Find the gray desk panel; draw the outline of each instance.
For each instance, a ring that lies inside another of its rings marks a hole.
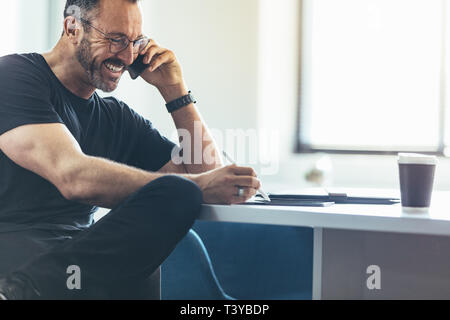
[[[322,264],[321,299],[450,299],[450,237],[376,232],[338,230],[334,229],[322,229]],[[367,274],[367,268],[373,265],[380,267],[380,289],[374,288],[368,289],[367,280],[374,286],[375,280],[373,271]]]

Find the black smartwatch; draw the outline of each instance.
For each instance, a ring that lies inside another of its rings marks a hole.
[[[191,93],[191,91],[189,91],[189,94],[166,104],[167,109],[169,113],[172,113],[192,103],[197,103],[194,97]]]

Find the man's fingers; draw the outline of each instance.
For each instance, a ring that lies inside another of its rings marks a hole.
[[[147,49],[143,62],[145,64],[150,64],[155,56],[156,55],[164,53],[167,49],[162,48],[156,45],[154,45]]]
[[[174,61],[174,54],[169,50],[165,50],[165,51],[152,60],[154,61],[152,62],[151,63],[150,68],[150,72],[152,72],[157,69],[162,65]]]
[[[158,46],[158,44],[153,40],[151,38],[145,49],[139,54],[144,55],[145,55],[150,48],[150,47],[154,46]]]
[[[244,192],[243,196],[238,196],[237,194],[232,197],[232,204],[236,204],[243,203],[255,196],[257,192],[257,190],[253,188],[244,188]]]
[[[231,182],[236,186],[251,188],[258,189],[261,187],[261,183],[256,177],[250,176],[235,176],[231,178]]]
[[[231,167],[230,167],[232,172],[236,175],[246,176],[250,176],[257,177],[257,175],[253,168],[249,167],[243,167],[233,166]]]

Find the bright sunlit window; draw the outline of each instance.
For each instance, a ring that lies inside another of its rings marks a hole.
[[[304,0],[302,40],[302,82],[299,130],[301,150],[356,151],[395,152],[400,151],[445,152],[446,143],[450,143],[450,121],[446,121],[445,107],[447,86],[447,65],[450,65],[450,58],[446,50],[449,34],[445,21],[449,19],[447,0]]]

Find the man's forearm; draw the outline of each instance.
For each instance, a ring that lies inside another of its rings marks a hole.
[[[81,165],[77,163],[73,174],[69,175],[66,189],[70,199],[76,201],[106,208],[113,208],[132,194],[152,181],[164,176],[164,174],[150,172],[110,161],[102,158],[84,156]],[[196,174],[207,172],[223,166],[219,151],[214,141],[194,104],[192,104],[171,114],[177,128],[186,130],[190,133],[191,141],[191,150],[182,150],[191,154],[191,162],[185,162],[184,165],[188,174],[180,175],[199,184]],[[160,90],[167,103],[188,93],[184,88]]]
[[[132,194],[151,182],[163,176],[163,174],[149,172],[100,158],[85,156],[75,165],[76,169],[70,176],[70,181],[67,182],[67,189],[70,200],[76,201],[106,208],[113,208]],[[190,175],[182,175],[187,178],[194,178]]]
[[[187,172],[194,174],[206,172],[224,166],[218,148],[205,123],[194,104],[191,104],[172,113],[172,115],[175,125],[178,130],[188,130],[190,137],[190,143],[182,145],[184,153],[189,152],[189,156],[184,155],[184,159],[188,159],[191,161],[184,161]],[[188,90],[183,86],[171,88],[159,89],[166,103],[188,94]],[[190,150],[184,149],[190,145]]]

